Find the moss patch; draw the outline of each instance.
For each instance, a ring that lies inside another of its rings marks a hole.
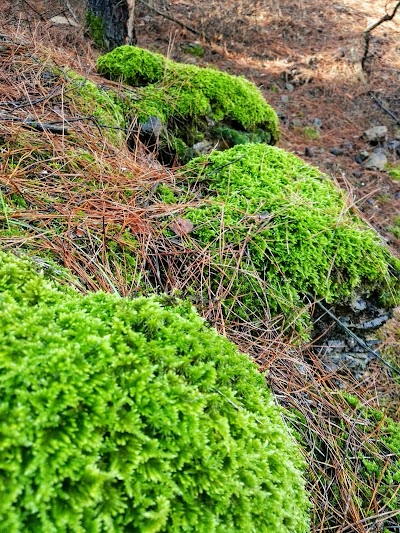
[[[106,43],[105,42],[105,26],[102,17],[96,15],[88,9],[86,16],[86,26],[88,30],[90,36],[93,40],[96,45],[100,48],[104,48]]]
[[[68,96],[81,114],[88,117],[92,117],[97,124],[102,129],[104,136],[116,144],[120,144],[125,141],[127,124],[126,109],[124,108],[123,99],[112,90],[104,87],[100,87],[95,83],[85,78],[79,74],[73,71],[68,71],[67,75],[73,84],[70,88]]]
[[[377,292],[381,300],[393,306],[399,295],[399,280],[400,262],[390,255],[377,236],[347,207],[342,193],[329,178],[297,157],[280,149],[260,144],[249,144],[193,160],[187,166],[185,172],[199,182],[203,191],[207,191],[208,201],[201,207],[190,209],[185,214],[195,225],[194,236],[204,248],[221,250],[221,243],[227,243],[233,253],[243,249],[241,265],[231,269],[231,273],[224,281],[237,299],[245,299],[247,308],[259,307],[260,313],[266,306],[275,314],[283,311],[287,318],[301,314],[302,296],[311,293],[329,302],[349,300],[358,290],[365,294]],[[264,292],[250,281],[252,271],[267,283]],[[301,329],[307,316],[302,314],[303,319],[297,316],[297,327]],[[226,258],[220,257],[219,262],[227,267]],[[214,281],[217,285],[222,280],[217,276]],[[245,269],[250,277],[244,278]]]
[[[190,145],[190,130],[194,128],[198,130],[212,130],[214,122],[221,122],[236,130],[249,133],[263,132],[263,141],[273,144],[279,139],[278,121],[276,113],[268,104],[257,87],[243,77],[238,77],[210,68],[201,68],[196,66],[177,63],[142,49],[130,46],[122,46],[99,58],[98,63],[99,72],[114,80],[122,80],[134,86],[147,85],[137,90],[131,101],[132,113],[136,114],[143,123],[151,116],[160,118],[172,134],[182,138],[185,143]],[[182,125],[182,121],[191,122]]]
[[[32,270],[29,264],[0,252],[0,389],[3,404],[0,410],[0,432],[2,436],[0,506],[0,520],[7,532],[28,531],[194,531],[199,532],[256,531],[268,533],[304,533],[308,532],[307,501],[300,471],[303,465],[272,398],[255,366],[230,343],[207,326],[192,308],[185,304],[145,298],[127,300],[103,293],[84,296],[46,281]]]

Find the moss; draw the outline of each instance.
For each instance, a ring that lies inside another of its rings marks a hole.
[[[90,35],[96,45],[100,48],[105,48],[105,27],[103,19],[99,16],[97,16],[92,12],[88,9],[86,16],[86,25]]]
[[[389,167],[388,170],[389,175],[395,180],[396,180],[400,181],[400,166],[396,165]]]
[[[160,184],[157,189],[157,198],[162,202],[168,204],[174,204],[178,202],[178,200],[174,192],[167,186],[163,184]]]
[[[99,72],[114,80],[118,81],[122,80],[126,83],[135,87],[160,82],[163,78],[167,63],[166,58],[160,54],[155,53],[133,46],[126,45],[116,48],[111,52],[99,58],[97,64]]]
[[[238,131],[225,125],[215,127],[213,130],[215,137],[221,139],[227,147],[232,147],[236,145],[252,143],[265,143],[269,144],[271,140],[270,133],[258,128],[252,132],[248,132]]]
[[[237,124],[239,129],[251,132],[258,128],[269,133],[269,142],[275,143],[279,136],[277,115],[267,103],[256,86],[244,78],[230,75],[211,68],[202,68],[192,65],[180,64],[136,47],[122,46],[98,59],[98,68],[101,73],[112,79],[122,79],[126,82],[136,86],[146,82],[148,85],[137,91],[137,101],[132,100],[132,108],[143,122],[151,116],[156,116],[166,124],[174,119],[178,121],[184,119],[193,121],[210,119],[216,121],[224,121]]]
[[[184,52],[194,56],[197,57],[203,57],[204,55],[204,50],[203,46],[198,43],[184,43],[181,47],[181,48]]]
[[[26,262],[0,252],[0,418],[2,483],[0,489],[0,520],[6,532],[127,531],[159,532],[194,531],[201,533],[240,531],[274,533],[306,533],[308,529],[308,505],[301,473],[303,464],[263,378],[249,358],[239,353],[235,346],[207,326],[190,305],[168,299],[142,298],[130,300],[99,292],[84,296],[45,280]]]
[[[384,303],[393,306],[399,297],[399,278],[400,264],[382,244],[378,236],[371,230],[347,207],[342,193],[329,178],[297,157],[280,149],[260,144],[248,144],[193,160],[186,167],[185,173],[201,183],[201,187],[207,191],[208,199],[201,207],[190,209],[184,214],[195,224],[194,236],[203,246],[215,251],[217,264],[232,271],[223,281],[218,274],[214,281],[226,285],[237,308],[242,305],[249,310],[258,307],[259,317],[267,306],[274,316],[283,311],[288,321],[296,320],[297,329],[304,332],[308,314],[301,312],[303,295],[310,293],[329,302],[350,300],[357,291],[366,294],[376,292]],[[245,246],[246,260],[240,267],[232,259]],[[224,242],[229,244],[224,256],[218,255]],[[254,283],[256,275],[261,282]],[[260,287],[263,280],[266,288]]]
[[[77,73],[73,71],[68,71],[68,78],[73,84],[68,93],[68,97],[73,101],[81,114],[89,117],[93,117],[101,128],[105,137],[118,144],[125,142],[126,137],[127,119],[123,101],[114,91],[101,87]]]
[[[306,138],[312,140],[317,140],[320,136],[320,134],[319,129],[313,126],[308,126],[303,129],[303,133]]]
[[[394,221],[394,225],[390,228],[390,230],[395,237],[399,239],[400,239],[400,217],[396,217]]]

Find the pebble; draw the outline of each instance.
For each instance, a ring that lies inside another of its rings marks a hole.
[[[284,104],[288,104],[289,102],[289,97],[286,95],[282,95],[281,98],[281,102]]]
[[[306,147],[305,150],[305,156],[309,157],[313,157],[314,155],[314,151],[312,147]]]
[[[293,92],[294,90],[294,85],[290,83],[286,83],[285,86],[286,90],[289,92]]]
[[[301,127],[302,123],[301,120],[295,118],[295,119],[292,120],[292,126],[297,127]]]
[[[359,164],[360,164],[367,159],[370,155],[371,154],[367,151],[362,151],[355,157],[355,161]]]
[[[321,128],[322,126],[322,121],[318,118],[314,118],[313,123],[314,126],[318,128]]]

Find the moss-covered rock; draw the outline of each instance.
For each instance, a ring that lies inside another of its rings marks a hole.
[[[140,298],[133,301],[102,293],[84,296],[53,284],[34,272],[29,263],[0,252],[0,472],[0,522],[6,532],[160,531],[304,533],[308,530],[307,501],[301,474],[302,462],[261,375],[250,360],[225,339],[209,328],[190,306],[177,302]]]
[[[133,46],[122,46],[99,58],[98,67],[100,73],[114,80],[122,80],[134,86],[146,85],[137,91],[131,102],[131,112],[137,115],[143,124],[152,116],[160,118],[167,127],[169,134],[180,138],[190,147],[196,142],[192,134],[193,129],[203,132],[210,138],[221,138],[221,123],[231,131],[238,131],[236,136],[231,133],[225,139],[229,146],[237,143],[259,140],[273,145],[279,137],[278,119],[275,111],[271,108],[255,85],[243,77],[234,76],[211,68],[201,68],[197,66],[177,63],[157,54]]]
[[[248,144],[193,160],[187,165],[185,172],[190,182],[197,182],[208,199],[203,206],[187,210],[185,215],[196,226],[192,234],[204,248],[216,251],[215,262],[225,274],[223,281],[221,276],[215,275],[211,282],[216,286],[222,282],[229,290],[226,294],[226,307],[236,303],[237,308],[253,309],[258,306],[260,317],[266,307],[274,315],[283,311],[287,320],[294,319],[300,331],[307,321],[307,313],[302,315],[303,296],[309,293],[328,302],[350,300],[356,293],[367,295],[376,293],[378,301],[391,307],[398,301],[400,262],[392,257],[375,232],[368,228],[346,203],[343,194],[328,177],[295,156],[280,149],[260,144]],[[256,275],[260,283],[253,283]]]

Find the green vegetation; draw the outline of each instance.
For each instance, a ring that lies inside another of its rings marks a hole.
[[[129,300],[103,293],[94,293],[83,296],[68,288],[61,288],[34,271],[28,262],[0,252],[0,415],[1,453],[0,521],[7,532],[161,531],[301,533],[308,531],[307,501],[300,471],[303,464],[261,375],[250,360],[205,323],[189,304],[154,298]]]
[[[396,217],[394,221],[394,225],[390,228],[390,230],[396,238],[400,239],[400,216],[398,217]]]
[[[394,179],[400,181],[400,166],[396,165],[395,166],[389,167],[388,170],[389,175]]]
[[[308,127],[304,127],[303,131],[304,135],[307,139],[313,140],[317,140],[319,138],[320,134],[320,132],[318,128],[313,126],[306,126]]]
[[[145,50],[130,46],[122,46],[99,58],[98,63],[99,72],[114,80],[122,80],[134,86],[147,85],[136,91],[135,97],[131,99],[131,109],[143,123],[151,116],[159,117],[168,127],[170,132],[175,134],[189,144],[187,125],[182,128],[182,120],[190,121],[190,129],[210,130],[210,121],[223,122],[237,130],[251,133],[257,130],[263,130],[265,142],[275,143],[279,136],[277,114],[267,103],[257,87],[243,77],[238,77],[210,68],[201,68],[197,66],[177,63]]]
[[[202,206],[189,209],[185,215],[196,225],[193,234],[202,247],[215,251],[215,263],[231,270],[225,278],[215,275],[213,282],[217,285],[222,283],[230,287],[227,306],[232,306],[231,297],[237,304],[253,310],[258,304],[260,314],[267,305],[273,315],[283,311],[287,320],[296,319],[296,328],[302,331],[307,321],[307,315],[301,313],[303,295],[310,293],[329,302],[350,300],[357,290],[365,294],[376,292],[381,300],[392,306],[398,299],[400,262],[390,255],[379,239],[346,205],[343,195],[330,179],[300,159],[280,149],[261,144],[248,144],[192,160],[186,167],[185,174],[207,191],[208,199]],[[229,264],[229,258],[221,252],[224,242],[228,245],[231,255],[242,256],[241,264]],[[265,282],[264,290],[253,280],[256,275]]]
[[[73,71],[68,71],[67,77],[74,84],[70,89],[68,96],[79,111],[82,114],[93,118],[99,126],[101,126],[105,137],[109,139],[117,145],[126,140],[126,131],[128,120],[125,113],[126,111],[122,99],[113,91],[104,87],[100,87],[96,84]]]
[[[197,57],[203,57],[204,55],[204,50],[203,46],[198,43],[186,43],[181,46],[181,47],[184,52],[194,56]]]
[[[162,80],[167,66],[167,59],[160,54],[155,53],[133,46],[126,45],[116,48],[98,59],[98,66],[99,72],[114,80],[119,81],[121,80],[130,85],[135,86],[139,86],[156,83]]]
[[[105,45],[105,39],[104,41],[105,33],[105,28],[103,20],[100,16],[93,15],[95,14],[89,10],[87,10],[86,19],[86,25],[90,35],[94,42],[99,48],[103,48]]]

